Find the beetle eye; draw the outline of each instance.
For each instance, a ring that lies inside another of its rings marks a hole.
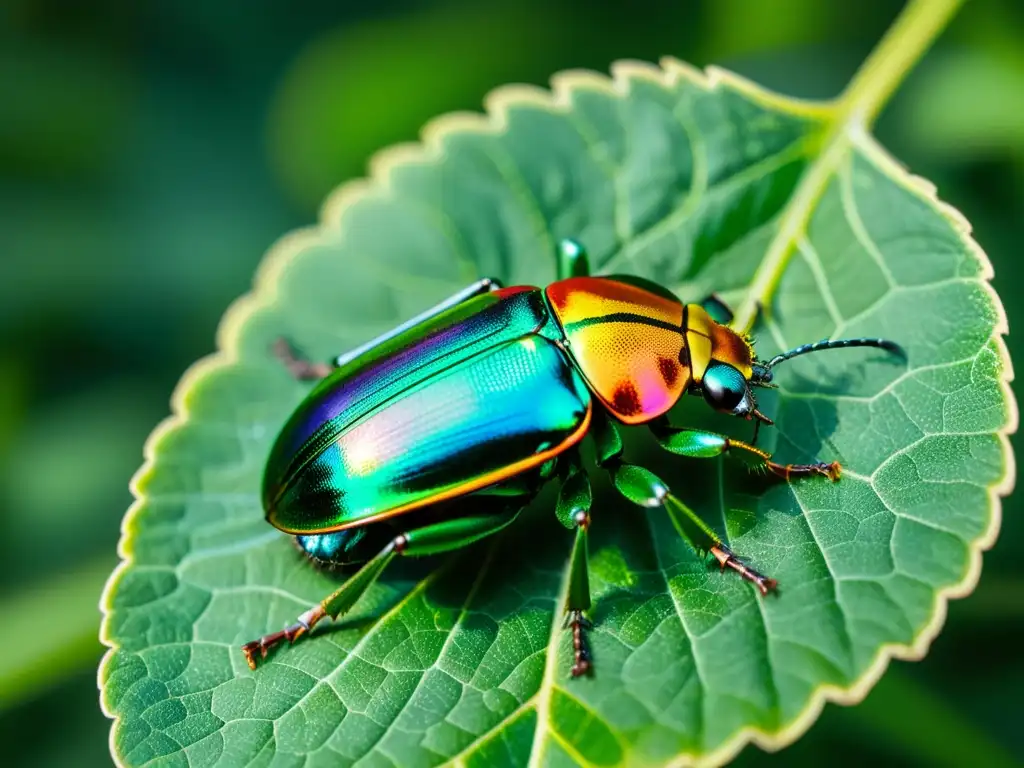
[[[704,398],[712,408],[722,411],[734,411],[744,399],[747,389],[747,383],[743,376],[738,370],[727,364],[719,363],[708,368],[705,372],[702,385]]]

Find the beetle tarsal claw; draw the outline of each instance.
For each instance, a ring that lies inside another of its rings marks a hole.
[[[743,579],[753,583],[764,597],[777,589],[778,584],[775,579],[767,577],[743,563],[730,549],[723,544],[717,544],[710,549],[723,571],[727,567],[736,571]]]
[[[827,477],[834,482],[839,480],[841,476],[841,466],[837,460],[830,463],[822,463],[822,473]]]
[[[242,651],[248,665],[251,670],[256,670],[257,664],[254,654],[257,650],[262,650],[261,645],[258,641],[248,643],[242,646]]]
[[[314,623],[325,615],[322,604],[318,604],[301,615],[295,623],[280,631],[263,636],[258,640],[247,643],[240,648],[250,669],[255,670],[257,666],[257,653],[260,660],[265,660],[270,649],[274,646],[285,640],[291,644],[308,631]]]

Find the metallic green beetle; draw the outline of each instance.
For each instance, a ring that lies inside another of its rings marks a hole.
[[[463,547],[509,525],[549,479],[562,481],[556,512],[564,525],[575,530],[566,611],[574,649],[573,677],[591,670],[584,634],[590,602],[586,551],[592,493],[577,446],[587,433],[595,439],[598,464],[609,472],[615,488],[633,503],[687,515],[711,540],[713,557],[767,594],[777,584],[740,561],[731,550],[650,471],[622,460],[622,442],[615,424],[647,425],[664,448],[683,457],[706,458],[740,450],[761,467],[784,478],[819,475],[838,480],[839,464],[780,465],[756,446],[711,432],[670,426],[666,414],[684,393],[699,394],[716,410],[772,424],[758,409],[754,389],[772,386],[772,368],[781,361],[816,350],[855,346],[877,347],[903,355],[896,343],[879,339],[827,340],[800,347],[767,361],[757,361],[750,340],[728,327],[732,313],[714,297],[687,306],[661,287],[632,276],[590,277],[586,253],[577,242],[565,239],[558,246],[559,280],[544,289],[531,286],[504,287],[486,278],[386,334],[324,365],[300,359],[283,340],[275,349],[296,378],[320,380],[284,426],[271,451],[264,474],[263,503],[269,523],[292,536],[305,555],[324,567],[363,564],[338,590],[302,614],[295,624],[242,646],[252,669],[274,644],[299,639],[326,615],[335,618],[349,610],[396,555],[428,555]]]

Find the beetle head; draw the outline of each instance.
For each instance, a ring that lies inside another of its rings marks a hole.
[[[695,382],[695,387],[711,407],[721,412],[771,425],[773,421],[758,410],[754,388],[773,388],[777,386],[773,381],[773,368],[780,363],[801,355],[831,349],[854,347],[871,347],[885,350],[905,360],[907,355],[896,342],[878,338],[866,338],[825,340],[800,346],[765,361],[756,358],[751,339],[717,322],[708,335],[712,343],[709,358],[699,382]]]
[[[749,420],[755,418],[760,422],[771,425],[773,421],[758,410],[756,397],[753,391],[753,387],[774,387],[770,382],[770,371],[768,381],[758,374],[758,364],[753,364],[751,376],[747,378],[740,369],[729,362],[713,360],[705,371],[700,387],[700,391],[706,401],[713,409]]]

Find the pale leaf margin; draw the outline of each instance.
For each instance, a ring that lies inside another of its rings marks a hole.
[[[119,646],[110,634],[112,599],[122,576],[133,564],[133,543],[145,497],[139,485],[155,469],[159,440],[190,420],[186,397],[203,378],[238,361],[238,341],[242,327],[255,312],[276,302],[278,279],[298,253],[321,242],[325,234],[339,235],[346,209],[370,191],[388,191],[392,171],[400,165],[443,158],[442,138],[449,133],[470,132],[497,135],[506,130],[508,107],[530,105],[557,113],[571,109],[570,94],[577,87],[599,88],[623,96],[630,80],[647,79],[669,87],[685,79],[706,90],[731,89],[765,106],[795,114],[821,117],[835,113],[838,102],[802,100],[780,95],[732,72],[716,67],[700,70],[669,56],[662,59],[659,67],[642,61],[618,61],[611,65],[612,77],[589,70],[567,70],[551,76],[552,90],[522,85],[501,86],[484,97],[485,113],[452,113],[433,119],[421,130],[421,141],[384,148],[369,159],[369,176],[344,183],[327,197],[320,211],[319,224],[287,233],[271,246],[257,269],[252,290],[230,304],[216,331],[216,352],[193,363],[181,377],[171,396],[171,414],[148,436],[143,450],[144,462],[129,483],[135,500],[123,518],[118,550],[121,560],[105,585],[99,604],[103,618],[98,639],[108,648],[100,664],[97,678],[102,712],[113,721],[108,740],[114,764],[124,765],[116,751],[115,736],[121,719],[108,708],[103,687],[105,672]],[[910,644],[884,644],[863,674],[849,688],[825,684],[818,687],[801,712],[786,726],[774,732],[747,725],[734,733],[722,746],[706,754],[683,753],[672,761],[670,766],[723,765],[750,743],[773,753],[791,744],[806,732],[829,702],[846,706],[859,704],[884,673],[891,659],[913,661],[922,659],[945,622],[949,600],[966,597],[975,589],[981,574],[982,554],[994,545],[1001,527],[1002,499],[1014,489],[1017,465],[1008,437],[1018,431],[1019,411],[1010,387],[1014,374],[1004,337],[1009,332],[1005,310],[990,283],[994,272],[987,254],[973,238],[970,224],[957,209],[939,200],[934,184],[910,173],[863,129],[850,127],[849,146],[861,150],[892,179],[940,213],[947,220],[982,267],[979,281],[990,295],[998,314],[993,333],[1002,368],[1000,387],[1007,409],[1007,422],[999,434],[1005,470],[1000,482],[989,487],[989,521],[984,533],[970,544],[970,559],[963,581],[936,592],[931,619]]]

